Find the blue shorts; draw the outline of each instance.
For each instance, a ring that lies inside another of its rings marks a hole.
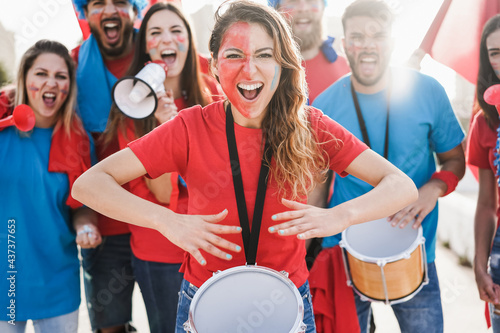
[[[84,282],[87,305],[90,321],[93,330],[123,325],[131,321],[132,313],[132,297],[135,280],[131,263],[130,234],[103,237],[102,242],[98,247],[91,249],[81,249],[81,254],[83,259],[82,266],[84,270]]]

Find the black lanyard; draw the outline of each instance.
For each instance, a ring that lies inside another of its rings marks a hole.
[[[371,148],[371,144],[368,135],[365,122],[360,108],[356,92],[354,88],[352,82],[351,78],[351,91],[353,100],[357,115],[360,128],[363,138],[363,142]],[[386,103],[387,107],[386,130],[385,136],[384,151],[384,159],[388,159],[389,134],[389,126],[390,104],[390,84],[387,89],[387,99]]]
[[[267,184],[269,169],[269,164],[272,158],[272,152],[267,141],[264,148],[264,155],[261,162],[261,166],[255,203],[252,224],[252,230],[250,231],[249,221],[244,192],[239,159],[236,142],[234,128],[234,122],[230,103],[226,111],[226,134],[230,159],[230,163],[240,223],[242,230],[242,235],[246,261],[248,265],[254,265],[256,261],[256,257],[259,237]],[[268,163],[266,163],[264,156],[266,157]]]

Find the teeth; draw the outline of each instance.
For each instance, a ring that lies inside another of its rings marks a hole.
[[[44,96],[42,97],[51,98],[55,98],[56,96],[56,94],[52,93],[46,93],[42,95]]]
[[[309,20],[307,19],[300,19],[295,22],[302,24],[307,23],[309,23]]]
[[[376,60],[376,59],[372,57],[369,57],[361,59],[362,62],[375,62]]]
[[[240,83],[239,85],[238,83],[238,87],[245,90],[254,90],[259,88],[263,86],[263,84],[261,83],[249,85],[244,84]]]
[[[164,50],[166,51],[162,51],[161,55],[163,56],[174,55],[176,54],[176,52],[172,50]]]
[[[118,24],[116,23],[107,23],[103,26],[105,26],[105,28],[114,28],[118,26]]]

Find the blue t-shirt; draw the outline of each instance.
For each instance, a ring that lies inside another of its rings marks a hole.
[[[444,153],[458,146],[464,138],[464,133],[454,113],[444,89],[435,79],[410,69],[402,68],[393,68],[391,74],[388,160],[410,177],[418,188],[426,184],[436,170],[434,153]],[[351,76],[349,75],[336,82],[315,99],[313,105],[339,123],[361,140],[363,140],[351,93]],[[368,136],[373,150],[383,156],[386,130],[387,108],[387,90],[372,94],[357,93],[361,111],[366,124]],[[332,207],[357,197],[371,190],[372,186],[350,175],[344,178],[335,176],[333,195],[328,207]],[[429,213],[422,223],[428,262],[433,262],[435,258],[435,248],[438,217],[438,204],[433,211]],[[341,234],[324,238],[322,247],[333,247],[339,243]]]
[[[70,221],[70,208],[65,204],[69,189],[69,182],[67,174],[48,172],[49,154],[53,129],[35,128],[29,135],[21,134],[12,126],[0,132],[0,295],[1,321],[9,321],[14,318],[8,315],[15,314],[15,321],[24,321],[28,319],[40,319],[58,316],[72,312],[78,309],[80,301],[79,263],[74,231]]]

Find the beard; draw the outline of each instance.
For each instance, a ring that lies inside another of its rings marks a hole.
[[[294,35],[294,39],[295,39],[299,46],[301,51],[306,51],[314,48],[318,48],[321,44],[323,40],[323,28],[321,20],[315,20],[311,19],[312,24],[312,28],[310,32],[298,31],[293,30],[294,24],[292,27]]]
[[[350,65],[352,75],[356,80],[358,82],[364,86],[372,86],[379,82],[384,75],[388,66],[390,58],[384,57],[381,59],[377,56],[378,60],[380,61],[379,64],[380,71],[375,76],[368,78],[362,77],[359,72],[358,67],[358,62],[352,54],[346,51],[346,56]],[[366,54],[359,54],[358,58],[362,55]]]
[[[123,34],[117,45],[109,47],[104,45],[101,35],[101,31],[90,26],[90,30],[94,37],[103,56],[112,58],[113,57],[118,57],[125,54],[124,53],[129,46],[128,43],[133,32],[133,23],[124,23]]]

